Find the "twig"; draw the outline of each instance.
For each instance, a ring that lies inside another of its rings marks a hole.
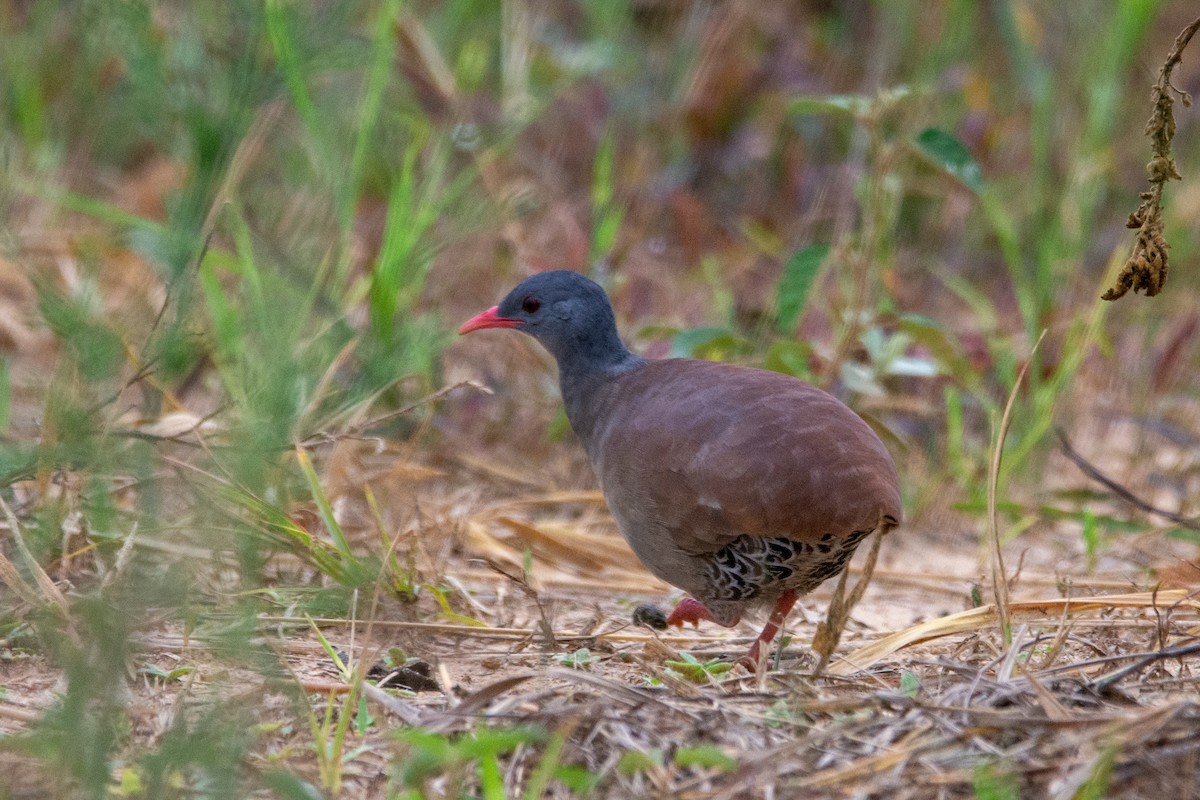
[[[75,628],[70,605],[65,596],[36,559],[25,541],[20,523],[12,509],[0,493],[0,512],[7,523],[9,533],[17,551],[36,584],[37,591],[25,581],[13,563],[0,550],[0,576],[22,600],[37,608],[46,608],[57,614],[64,624],[63,630],[73,645],[79,645],[79,635]]]
[[[1183,51],[1200,26],[1200,17],[1181,31],[1160,71],[1158,79],[1152,89],[1153,110],[1144,131],[1152,140],[1153,157],[1147,165],[1149,190],[1141,194],[1141,202],[1137,210],[1129,216],[1127,227],[1138,230],[1133,251],[1120,272],[1114,285],[1102,295],[1102,300],[1113,301],[1123,296],[1131,289],[1136,293],[1142,291],[1149,297],[1158,294],[1167,280],[1167,243],[1164,239],[1161,202],[1164,186],[1171,179],[1182,180],[1171,154],[1171,146],[1176,127],[1174,116],[1172,91],[1177,92],[1186,108],[1191,105],[1190,95],[1175,88],[1170,81],[1172,73],[1181,60]]]
[[[484,559],[485,564],[493,571],[507,579],[518,588],[535,603],[539,614],[539,622],[538,627],[543,639],[544,649],[549,652],[556,648],[556,639],[552,625],[539,592],[530,584],[526,575],[514,575],[505,570],[501,565],[489,559]]]
[[[863,671],[890,655],[911,645],[960,633],[975,632],[994,624],[998,615],[991,604],[918,623],[887,635],[862,647],[830,666],[829,673],[835,676],[846,676]],[[1021,620],[1044,622],[1048,617],[1056,619],[1068,611],[1074,616],[1085,611],[1125,609],[1145,609],[1161,603],[1173,603],[1192,609],[1200,609],[1200,603],[1183,590],[1161,590],[1154,593],[1142,592],[1117,595],[1101,595],[1093,597],[1051,598],[1042,600],[1012,601],[1009,614]]]
[[[847,597],[846,592],[847,580],[851,570],[844,570],[837,584],[827,612],[826,619],[818,624],[817,630],[814,636],[812,648],[818,656],[818,662],[813,673],[814,678],[823,673],[839,642],[854,606],[858,603],[870,582],[883,538],[888,532],[891,526],[881,523],[877,532],[872,535],[872,544],[862,568],[861,575]]]
[[[202,447],[197,443],[189,441],[184,438],[195,435],[199,438],[199,433],[205,425],[219,415],[224,413],[233,407],[233,403],[226,403],[198,418],[195,423],[185,430],[171,435],[157,435],[144,430],[132,429],[111,431],[113,436],[137,439],[153,443],[170,442],[190,447]]]
[[[413,631],[430,634],[457,635],[474,638],[531,639],[541,633],[538,629],[507,627],[480,627],[469,625],[446,623],[422,623],[393,620],[377,620],[375,624],[382,628]],[[746,641],[741,638],[725,636],[703,636],[692,634],[661,635],[622,632],[629,627],[624,625],[614,630],[588,633],[584,635],[572,634],[555,634],[555,641],[560,644],[598,640],[618,642],[645,643],[657,640],[670,644],[700,644]],[[265,615],[260,618],[263,622],[277,624],[301,624],[295,617]],[[343,625],[348,621],[342,618],[313,618],[313,622],[318,624]],[[193,639],[189,643],[209,646],[199,640]],[[154,646],[170,647],[158,640]]]
[[[1003,411],[997,432],[993,456],[990,464],[987,488],[988,536],[991,547],[991,567],[993,590],[993,598],[1003,641],[1010,644],[1012,634],[1009,613],[1009,587],[1003,559],[998,526],[997,505],[998,485],[1004,445],[1016,399],[1029,367],[1032,363],[1046,334],[1043,330],[1018,374]]]
[[[401,408],[397,409],[350,427],[338,434],[317,433],[309,436],[301,442],[302,446],[308,447],[334,443],[343,439],[358,437],[365,431],[391,420],[404,415],[418,408],[441,398],[460,388],[469,388],[489,395],[493,391],[484,385],[472,380],[464,380],[457,383],[446,386]]]
[[[34,712],[8,705],[0,705],[0,718],[4,718],[26,723],[33,723],[39,721],[44,716],[40,713]]]
[[[1055,430],[1063,452],[1085,475],[1104,486],[1117,496],[1128,503],[1148,513],[1162,517],[1182,527],[1195,531],[1200,531],[1200,521],[1187,518],[1175,513],[1157,507],[1141,499],[1128,489],[1107,476],[1089,462],[1073,447],[1062,429],[1056,426]]]
[[[1135,662],[1110,673],[1090,684],[1090,688],[1098,692],[1104,692],[1115,684],[1131,674],[1137,673],[1159,660],[1170,658],[1179,658],[1200,653],[1200,642],[1193,642],[1189,644],[1167,648],[1140,656]],[[1124,654],[1122,658],[1136,657],[1131,654]]]
[[[120,389],[112,393],[106,398],[92,405],[85,413],[89,416],[96,414],[110,404],[115,402],[125,391],[135,384],[141,381],[153,373],[157,357],[155,357],[140,366],[134,374],[127,379]]]
[[[45,603],[58,611],[69,621],[69,604],[61,591],[37,561],[25,541],[20,524],[14,513],[0,494],[0,512],[4,516],[17,551],[25,562],[26,568],[32,575]]]

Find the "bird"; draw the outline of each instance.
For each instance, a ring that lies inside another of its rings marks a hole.
[[[902,522],[902,506],[897,469],[884,443],[862,418],[834,396],[791,375],[743,366],[685,358],[649,359],[633,354],[620,338],[610,300],[600,285],[574,270],[552,270],[533,274],[510,291],[501,302],[461,324],[460,335],[484,329],[510,328],[531,336],[555,358],[566,415],[589,460],[611,514],[628,545],[652,574],[687,593],[666,619],[671,626],[708,621],[732,628],[749,609],[771,605],[769,620],[740,663],[757,666],[799,598],[844,569],[862,540],[874,531],[886,533]]]

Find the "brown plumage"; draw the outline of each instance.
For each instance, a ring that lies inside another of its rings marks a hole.
[[[901,515],[899,489],[889,453],[866,423],[832,396],[802,382],[777,373],[689,359],[654,361],[599,385],[578,399],[572,422],[586,450],[620,529],[638,532],[629,538],[637,556],[657,575],[704,601],[720,623],[730,616],[718,613],[707,579],[708,559],[741,536],[783,538],[817,546],[828,533],[837,538],[897,523]],[[788,587],[783,582],[777,587],[763,587],[768,597]]]
[[[556,357],[567,414],[587,453],[619,529],[651,572],[692,594],[700,602],[684,600],[667,620],[675,624],[710,619],[727,626],[737,623],[745,607],[774,601],[774,614],[748,657],[754,662],[773,637],[797,597],[841,571],[866,533],[897,526],[902,515],[897,473],[884,444],[861,418],[833,396],[794,378],[773,372],[689,359],[648,360],[632,355],[620,342],[607,298],[596,284],[573,272],[548,272],[527,279],[498,306],[463,324],[462,333],[486,327],[515,327],[536,337]]]

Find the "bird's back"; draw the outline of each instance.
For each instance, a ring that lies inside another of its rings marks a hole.
[[[876,434],[858,415],[832,396],[801,381],[776,373],[704,361],[673,359],[650,362],[595,387],[582,406],[589,418],[586,425],[576,425],[610,504],[621,525],[670,536],[670,545],[689,555],[715,554],[740,537],[777,537],[812,544],[899,523],[902,514],[897,474],[892,459]]]

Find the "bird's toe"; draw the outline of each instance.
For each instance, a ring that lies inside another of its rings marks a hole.
[[[666,621],[666,625],[681,627],[686,623],[690,623],[698,627],[700,621],[714,621],[714,617],[710,611],[704,604],[692,597],[685,597],[671,612]]]

